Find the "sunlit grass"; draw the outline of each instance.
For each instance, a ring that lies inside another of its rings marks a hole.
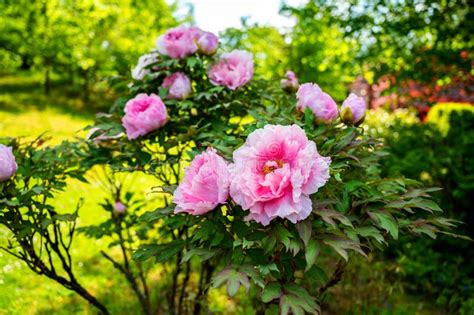
[[[0,77],[0,137],[24,137],[31,140],[41,134],[53,137],[47,144],[54,145],[65,139],[71,140],[77,137],[84,137],[85,132],[80,130],[93,121],[93,116],[79,113],[73,109],[80,101],[65,97],[45,96],[35,82],[37,78],[20,76],[14,77]],[[73,292],[46,278],[35,274],[23,263],[3,252],[0,252],[0,314],[96,314],[95,310]],[[138,309],[134,296],[123,279],[111,265],[100,257],[100,250],[107,250],[108,240],[91,240],[82,235],[78,235],[74,242],[72,253],[75,263],[74,267],[80,282],[108,306],[112,313],[133,313]],[[78,225],[83,226],[104,221],[108,215],[98,204],[107,196],[97,183],[88,184],[70,179],[67,190],[55,196],[54,204],[59,212],[71,212],[75,210],[80,199],[84,197],[84,203],[79,211]],[[137,187],[141,187],[140,192],[145,194],[146,187],[151,187],[152,179],[140,177],[136,181]],[[0,227],[0,243],[5,243],[9,236],[8,231]],[[67,103],[57,104],[55,100],[61,102],[67,99]]]

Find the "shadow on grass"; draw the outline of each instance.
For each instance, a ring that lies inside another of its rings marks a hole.
[[[80,88],[72,86],[70,83],[61,81],[52,81],[50,92],[46,95],[42,81],[41,74],[32,72],[17,72],[15,73],[0,73],[0,110],[14,113],[18,113],[33,109],[42,110],[49,108],[54,109],[62,113],[78,117],[89,118],[96,112],[105,110],[110,106],[111,96],[104,93],[93,93],[93,99],[86,101],[83,100]]]

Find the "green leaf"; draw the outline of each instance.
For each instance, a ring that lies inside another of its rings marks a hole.
[[[135,260],[141,261],[146,260],[152,257],[155,257],[157,262],[164,262],[175,256],[179,252],[183,250],[184,246],[184,242],[181,240],[176,240],[172,242],[165,244],[150,244],[141,246],[133,253],[132,258]]]
[[[384,239],[383,235],[381,234],[379,230],[374,227],[370,226],[366,226],[368,227],[358,227],[353,231],[357,234],[363,237],[370,237],[374,238],[377,242],[381,243],[381,244],[385,242]]]
[[[346,217],[342,214],[336,211],[324,208],[314,212],[319,215],[320,215],[323,220],[324,221],[329,224],[334,228],[337,228],[337,225],[334,219],[338,220],[340,222],[345,225],[353,228],[352,222]]]
[[[296,256],[301,249],[300,244],[302,244],[298,241],[293,239],[291,239],[289,245],[287,249],[287,251],[292,253],[294,257],[295,256]]]
[[[257,267],[262,275],[265,276],[269,274],[273,271],[277,274],[281,273],[280,272],[276,264],[274,263],[272,263],[267,265],[261,266],[257,266]]]
[[[419,199],[417,198],[410,201],[410,204],[412,204],[416,207],[420,208],[427,211],[433,211],[442,212],[442,210],[438,205],[438,204],[431,200],[427,199]]]
[[[197,58],[193,57],[188,57],[186,61],[187,61],[187,66],[190,68],[194,68],[194,67],[198,62]]]
[[[225,282],[227,283],[227,291],[229,296],[234,296],[238,291],[242,284],[246,289],[247,293],[250,288],[250,283],[248,277],[244,272],[240,272],[232,267],[227,267],[219,273],[214,277],[212,282],[213,284],[213,288],[216,288],[220,286]]]
[[[69,222],[72,222],[76,220],[78,216],[77,212],[73,212],[75,213],[61,214],[57,214],[53,216],[53,220]]]
[[[300,237],[303,242],[306,247],[307,245],[309,240],[310,240],[312,232],[312,225],[311,220],[307,219],[308,220],[301,221],[296,224],[296,228]]]
[[[227,289],[228,295],[232,297],[236,295],[240,286],[240,281],[239,274],[236,272],[234,272],[230,274],[227,280]]]
[[[243,265],[239,267],[239,271],[246,274],[249,278],[251,278],[253,282],[262,288],[266,287],[265,286],[265,283],[263,279],[259,273],[256,267],[252,265]]]
[[[293,238],[293,236],[287,229],[280,225],[277,225],[275,231],[276,229],[276,234],[278,238],[284,245],[288,250],[290,247],[290,238]]]
[[[142,214],[138,219],[139,222],[143,222],[150,223],[156,221],[169,215],[173,212],[174,208],[174,207],[169,206],[171,207],[159,208],[153,211],[148,211]]]
[[[304,113],[305,127],[310,128],[312,128],[314,121],[314,114],[312,110],[308,107],[306,107]]]
[[[267,303],[271,301],[280,297],[281,289],[281,287],[279,283],[271,283],[267,285],[266,285],[262,292],[261,298],[264,303]]]
[[[320,314],[320,307],[314,298],[303,288],[295,284],[288,284],[282,288],[283,293],[280,298],[281,314],[289,314],[290,310],[294,314],[300,314],[304,315],[305,311],[311,314]]]
[[[306,247],[305,254],[306,265],[305,272],[307,272],[314,264],[318,255],[320,250],[320,246],[319,242],[315,241],[316,240],[311,239]]]
[[[373,211],[374,212],[368,212],[370,217],[382,228],[389,232],[392,237],[396,240],[398,239],[398,226],[396,220],[390,213],[381,211],[377,212]]]
[[[367,256],[362,250],[359,243],[351,240],[335,236],[326,236],[323,240],[324,243],[332,247],[337,253],[343,257],[345,261],[348,261],[348,250],[352,250],[357,252],[361,255],[367,258]]]
[[[194,248],[196,249],[191,249],[185,252],[182,259],[181,263],[185,262],[189,260],[193,257],[198,257],[200,260],[200,262],[206,261],[212,257],[217,254],[218,250],[211,250],[199,248]]]
[[[262,241],[262,246],[265,252],[265,254],[268,254],[272,252],[275,247],[277,240],[275,236],[274,235],[271,235],[264,237]]]

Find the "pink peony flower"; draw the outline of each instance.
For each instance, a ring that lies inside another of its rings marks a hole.
[[[298,89],[299,85],[298,80],[294,72],[292,71],[287,71],[284,78],[281,80],[280,84],[282,88],[283,89],[287,91],[295,91]]]
[[[166,88],[168,89],[168,93],[167,97],[171,99],[185,99],[191,92],[191,82],[189,78],[184,74],[180,72],[176,72],[166,77],[163,82],[162,87]]]
[[[364,98],[360,97],[353,93],[351,93],[348,97],[343,103],[341,107],[340,113],[341,119],[344,123],[349,124],[355,124],[362,123],[365,117],[366,105]]]
[[[313,141],[309,141],[304,131],[297,125],[286,126],[276,125],[267,125],[262,129],[256,130],[249,135],[244,145],[235,151],[233,155],[234,163],[230,165],[230,173],[231,177],[230,192],[232,199],[244,209],[251,211],[247,218],[267,226],[271,220],[278,217],[287,219],[294,223],[308,217],[312,210],[312,204],[310,196],[326,183],[329,177],[329,170],[330,158],[320,156]]]
[[[176,59],[180,59],[190,55],[196,52],[198,48],[195,37],[196,32],[197,28],[193,28],[181,26],[169,29],[165,34],[158,37],[157,42],[156,41],[158,50],[161,54],[166,55],[172,58]]]
[[[143,80],[144,77],[151,72],[151,70],[146,68],[148,66],[158,61],[158,54],[156,53],[149,53],[151,54],[146,54],[139,57],[138,63],[132,71],[131,74],[132,74],[132,78],[136,80]],[[152,68],[156,69],[155,67]]]
[[[210,81],[215,85],[224,86],[232,90],[234,90],[246,84],[252,79],[253,73],[253,58],[250,53],[242,50],[236,50],[222,55],[219,62],[211,67],[209,74]]]
[[[12,151],[12,148],[6,146],[2,144],[0,144],[0,183],[9,179],[16,173],[17,167],[16,161]]]
[[[338,117],[338,109],[337,105],[333,99],[327,94],[323,92],[317,84],[311,83],[305,83],[300,86],[297,92],[296,96],[298,100],[296,106],[298,110],[304,112],[306,107],[309,107],[313,112],[317,120],[325,122],[328,122],[332,121]]]
[[[200,52],[206,55],[212,55],[217,51],[218,45],[218,37],[214,34],[210,32],[208,32],[202,31],[197,41],[197,43]]]
[[[184,177],[182,181],[174,192],[173,201],[176,204],[175,213],[185,212],[194,215],[201,215],[214,209],[219,204],[226,203],[229,193],[229,177],[228,166],[226,162],[222,157],[218,155],[214,149],[208,148],[206,151],[196,156],[191,163],[185,170]]]
[[[130,140],[135,139],[161,127],[167,122],[167,112],[166,107],[159,96],[153,94],[149,95],[145,94],[138,94],[136,97],[128,101],[125,106],[125,114],[122,119],[122,123]]]
[[[126,207],[122,202],[118,200],[118,201],[115,202],[114,207],[114,211],[117,213],[123,213],[125,212],[127,208]]]

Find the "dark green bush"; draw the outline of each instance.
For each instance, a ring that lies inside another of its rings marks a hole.
[[[463,104],[436,104],[430,112],[426,123],[421,123],[411,111],[402,110],[389,114],[381,110],[373,112],[367,118],[370,132],[377,137],[382,137],[390,154],[381,162],[384,176],[394,177],[401,176],[419,179],[434,186],[443,188],[435,195],[440,204],[452,217],[465,222],[457,233],[464,233],[472,237],[474,233],[470,227],[474,224],[473,199],[474,186],[474,106]],[[466,240],[444,237],[434,240],[419,240],[407,239],[392,248],[392,253],[385,253],[397,259],[409,284],[408,289],[424,294],[431,300],[435,299],[438,306],[449,312],[461,310],[470,314],[474,312],[472,300],[474,296],[474,245]]]

